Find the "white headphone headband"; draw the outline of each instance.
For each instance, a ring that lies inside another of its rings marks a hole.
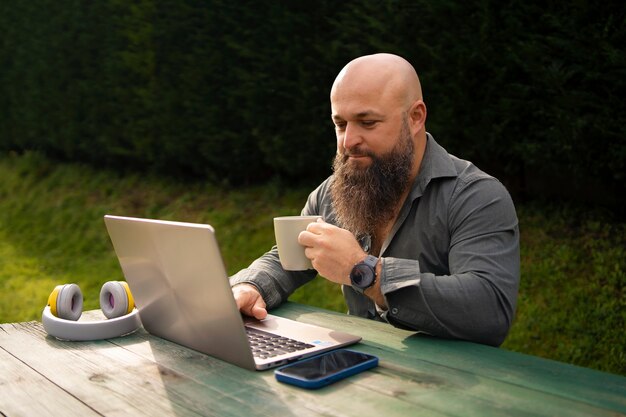
[[[140,317],[136,308],[130,313],[126,315],[106,320],[94,321],[75,321],[60,319],[52,314],[48,305],[43,309],[42,320],[44,328],[48,334],[62,340],[79,341],[84,341],[115,338],[136,331],[141,325]]]

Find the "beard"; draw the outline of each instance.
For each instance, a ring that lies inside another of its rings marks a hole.
[[[358,240],[367,235],[371,236],[372,240],[377,240],[376,232],[395,217],[399,201],[402,196],[409,186],[411,169],[414,159],[414,147],[407,120],[406,115],[396,144],[389,153],[379,156],[367,151],[361,151],[357,148],[346,154],[336,154],[333,164],[334,175],[330,190],[334,212],[339,226],[353,233]],[[366,167],[360,167],[349,160],[349,154],[368,155],[371,159],[371,164]]]

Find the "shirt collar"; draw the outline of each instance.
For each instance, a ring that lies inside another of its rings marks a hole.
[[[405,201],[401,210],[399,216],[382,246],[380,254],[383,254],[395,236],[396,233],[407,217],[410,211],[414,201],[423,195],[429,183],[434,179],[444,177],[455,177],[458,175],[455,168],[454,163],[450,156],[444,148],[437,144],[431,134],[427,133],[427,138],[426,147],[418,175],[414,182],[409,196]]]
[[[447,151],[437,143],[430,133],[426,133],[427,142],[425,151],[418,174],[414,182],[410,196],[410,201],[422,196],[431,180],[442,177],[455,177],[458,175],[455,168],[454,163]]]

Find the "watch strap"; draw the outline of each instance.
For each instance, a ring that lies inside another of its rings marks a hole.
[[[374,270],[374,274],[376,271],[376,266],[380,259],[372,255],[367,255],[365,259],[361,262],[373,268]]]

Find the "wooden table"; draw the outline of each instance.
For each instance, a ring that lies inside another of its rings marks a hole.
[[[0,416],[136,416],[200,415],[205,416],[378,416],[611,416],[626,415],[626,378],[615,375],[476,344],[432,338],[397,329],[385,324],[291,303],[287,304],[272,313],[305,322],[314,323],[361,335],[363,340],[355,349],[380,356],[380,366],[314,392],[276,382],[272,371],[248,371],[148,334],[143,330],[126,337],[96,342],[63,342],[47,336],[40,322],[31,322],[0,325]],[[92,318],[101,312],[85,313]]]

